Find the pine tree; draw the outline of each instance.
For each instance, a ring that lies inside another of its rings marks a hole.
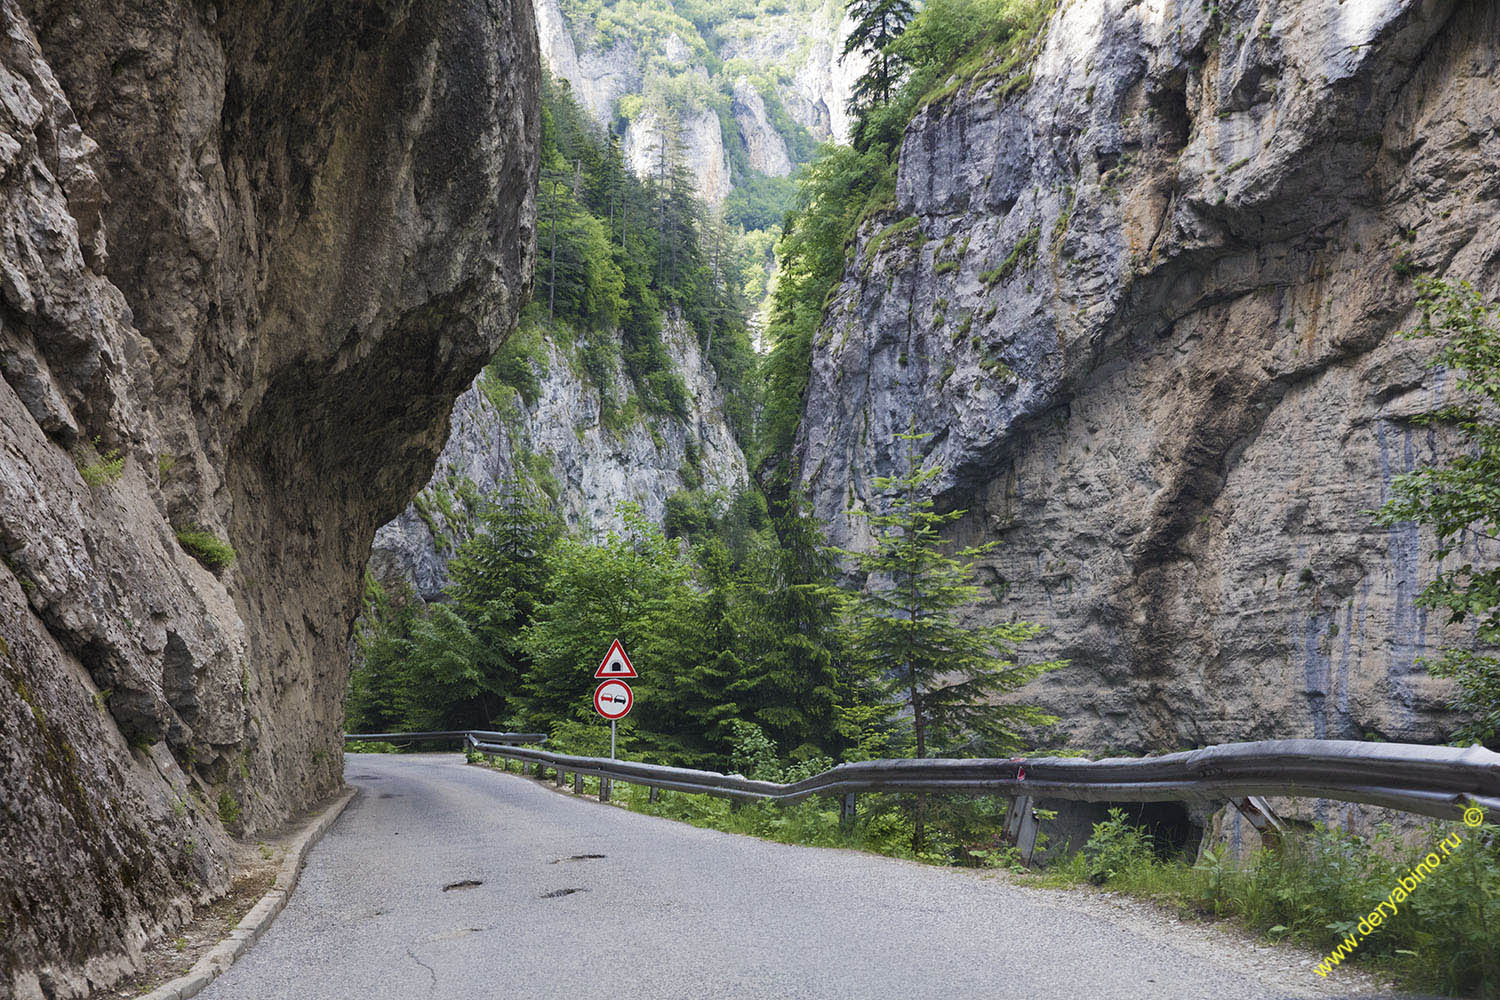
[[[387,732],[403,730],[406,723],[406,707],[411,681],[408,671],[411,650],[410,635],[422,601],[408,584],[399,583],[393,592],[387,592],[367,569],[363,610],[355,642],[357,654],[350,676],[346,706],[346,732]]]
[[[844,44],[843,57],[858,52],[868,56],[869,63],[865,71],[853,84],[848,105],[850,113],[860,119],[875,105],[888,105],[898,81],[899,62],[889,48],[902,34],[915,16],[916,8],[912,0],[849,0],[845,8],[854,25]]]
[[[486,697],[467,718],[478,728],[486,728],[515,709],[521,682],[529,662],[520,640],[522,631],[529,622],[546,586],[548,557],[562,530],[561,520],[534,484],[518,475],[506,482],[499,500],[484,503],[477,513],[478,532],[462,546],[448,564],[450,609],[462,619],[473,642],[474,665]]]
[[[928,435],[910,433],[899,436],[907,443],[907,472],[901,477],[877,477],[875,486],[890,498],[885,513],[864,513],[876,535],[873,551],[849,553],[868,576],[865,587],[852,595],[851,638],[854,653],[868,668],[888,699],[910,713],[915,757],[993,755],[1019,746],[1019,728],[1056,721],[1033,706],[1010,703],[998,704],[995,699],[1062,665],[1060,661],[1020,664],[1015,661],[1015,648],[1043,632],[1039,625],[1020,621],[987,626],[963,624],[958,612],[973,605],[981,595],[970,563],[993,549],[995,543],[961,549],[950,556],[942,551],[941,528],[963,516],[964,510],[938,514],[926,489],[941,473],[941,466],[922,469],[916,445]],[[912,850],[922,850],[924,801],[918,797]]]
[[[794,493],[786,508],[772,519],[776,534],[750,554],[738,585],[735,639],[743,649],[744,664],[727,689],[742,709],[742,719],[756,723],[776,744],[795,758],[835,753],[857,743],[840,724],[839,709],[849,691],[843,681],[847,661],[839,631],[842,595],[834,584],[835,561],[814,518],[800,509],[801,497]]]

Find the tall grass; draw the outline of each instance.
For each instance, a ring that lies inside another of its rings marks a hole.
[[[1131,826],[1116,809],[1110,819],[1096,825],[1085,849],[1042,874],[1043,884],[1058,886],[1092,883],[1157,901],[1194,914],[1233,919],[1276,940],[1293,941],[1325,952],[1343,941],[1445,837],[1456,833],[1463,841],[1398,904],[1398,913],[1361,941],[1353,960],[1375,964],[1407,983],[1448,993],[1500,996],[1500,827],[1490,824],[1473,829],[1457,824],[1433,824],[1419,839],[1404,840],[1382,825],[1368,839],[1322,826],[1291,832],[1278,847],[1263,849],[1240,865],[1222,848],[1206,850],[1196,864],[1159,858],[1149,835]]]

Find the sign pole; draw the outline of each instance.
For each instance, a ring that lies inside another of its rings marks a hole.
[[[612,719],[611,722],[611,760],[616,759],[616,721]]]

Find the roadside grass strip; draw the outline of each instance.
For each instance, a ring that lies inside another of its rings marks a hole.
[[[1378,906],[1358,922],[1353,933],[1347,935],[1315,968],[1316,974],[1325,978],[1354,952],[1365,939],[1371,935],[1388,919],[1398,916],[1400,906],[1419,885],[1432,875],[1462,842],[1462,836],[1456,831],[1446,837],[1405,875]],[[1475,807],[1465,812],[1464,823],[1471,828],[1480,826],[1483,821],[1483,812]]]

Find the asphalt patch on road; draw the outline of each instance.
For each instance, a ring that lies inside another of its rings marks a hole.
[[[471,889],[483,885],[482,880],[468,879],[452,883],[444,886],[442,891],[447,892],[455,890]]]
[[[577,861],[601,859],[606,859],[606,854],[591,853],[587,854],[577,854],[564,858],[557,858],[549,863],[556,864],[567,861]]]
[[[587,891],[587,889],[579,887],[580,888],[564,888],[555,890],[543,894],[538,898],[547,899],[558,898],[572,894]]]

